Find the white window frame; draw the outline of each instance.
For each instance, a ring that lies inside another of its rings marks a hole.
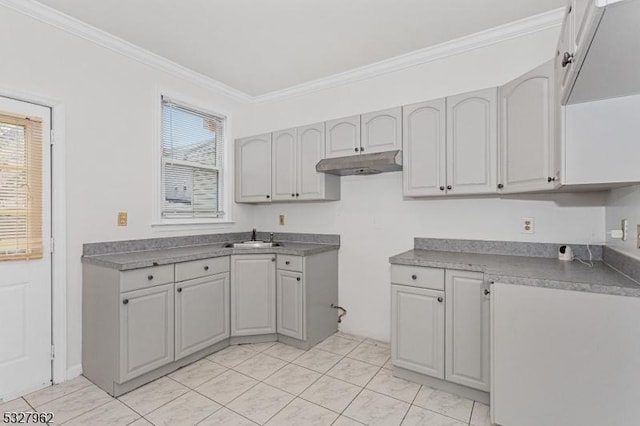
[[[233,148],[230,136],[232,132],[231,113],[218,108],[212,109],[210,105],[201,99],[195,99],[183,94],[164,89],[157,89],[153,97],[154,125],[152,154],[153,168],[153,202],[151,226],[158,230],[195,229],[218,227],[226,227],[234,223],[232,217],[232,208],[233,178],[231,153]],[[222,190],[223,194],[221,199],[224,218],[208,218],[204,217],[188,218],[167,218],[162,216],[162,164],[163,160],[162,153],[162,99],[163,95],[178,104],[194,110],[220,117],[225,118],[225,127],[223,145]]]

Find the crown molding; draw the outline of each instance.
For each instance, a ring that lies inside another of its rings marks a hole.
[[[202,87],[216,91],[228,96],[238,101],[253,102],[252,96],[218,81],[185,67],[136,45],[61,12],[48,6],[33,0],[0,0],[1,5],[89,41],[156,69],[166,72],[172,75],[189,81]]]
[[[88,24],[34,0],[0,0],[1,5],[116,52],[144,64],[212,90],[228,96],[238,101],[260,103],[276,102],[344,85],[423,64],[545,30],[561,26],[565,8],[559,8],[456,39],[371,64],[261,95],[253,96],[225,84],[188,68]]]
[[[308,82],[253,97],[253,101],[259,103],[274,102],[340,86],[423,64],[484,47],[552,28],[559,27],[562,23],[565,8],[563,7],[539,14],[466,36],[367,65]]]

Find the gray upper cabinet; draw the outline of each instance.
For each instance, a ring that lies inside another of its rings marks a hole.
[[[444,292],[442,291],[392,284],[391,289],[392,361],[393,365],[441,379],[445,378],[445,317]]]
[[[304,340],[304,299],[304,286],[303,273],[284,270],[277,270],[277,333],[301,340]]]
[[[236,168],[235,173],[236,202],[247,202],[252,203],[271,202],[271,158],[272,154],[271,133],[236,140],[235,148],[235,162]]]
[[[446,105],[445,98],[411,105],[403,107],[403,188],[405,196],[419,196],[440,195],[445,191],[446,177],[446,130],[445,125]]]
[[[316,172],[316,165],[319,161],[325,158],[325,123],[316,123],[316,124],[300,127],[297,131],[296,160],[297,169],[296,174],[296,185],[295,198],[301,200],[336,200],[340,199],[340,178],[337,176]]]
[[[271,254],[263,255],[243,255],[231,256],[231,336],[243,336],[276,333],[276,308],[275,255]]]
[[[272,169],[273,173],[272,182],[272,198],[274,201],[291,200],[295,199],[296,188],[297,156],[297,129],[288,129],[272,133]]]
[[[553,189],[560,184],[560,173],[555,124],[557,108],[555,102],[554,70],[553,61],[549,61],[541,66],[500,87],[500,111],[501,117],[500,154],[500,185],[503,193],[521,192]]]
[[[401,107],[397,107],[386,110],[368,113],[361,116],[361,123],[362,137],[360,147],[360,153],[374,153],[401,149],[402,143],[402,111]]]
[[[212,345],[229,337],[229,271],[218,274],[176,283],[175,304],[175,358],[179,359]],[[226,257],[227,265],[228,270],[228,257]]]
[[[361,133],[360,115],[357,115],[328,121],[325,123],[326,129],[326,158],[330,158],[357,155],[360,150]]]
[[[490,309],[488,292],[483,273],[464,271],[446,270],[445,277],[445,292],[447,296],[445,306],[446,315],[445,328],[445,361],[446,369],[445,376],[446,380],[484,391],[489,391],[490,341],[489,331],[490,319],[489,315]]]
[[[120,302],[120,353],[119,384],[162,366],[174,360],[174,283],[144,289],[121,293],[119,298]]]
[[[447,182],[446,189],[448,194],[483,194],[497,192],[497,160],[498,156],[497,111],[497,88],[492,88],[463,94],[447,98]]]

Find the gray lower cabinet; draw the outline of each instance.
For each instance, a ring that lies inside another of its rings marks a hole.
[[[246,336],[276,333],[276,315],[275,254],[258,254],[254,255],[239,255],[231,256],[231,336]]]
[[[304,340],[304,291],[303,274],[300,272],[295,272],[284,270],[277,270],[276,280],[277,286],[277,333],[301,340]]]
[[[471,397],[487,398],[489,389],[490,342],[489,329],[489,303],[488,290],[482,273],[412,266],[392,265],[391,270],[391,324],[392,363],[402,377],[417,380],[434,387],[440,383],[444,389]],[[468,387],[476,394],[469,394]],[[434,383],[430,378],[440,379]],[[450,386],[463,385],[456,388]]]
[[[120,356],[119,383],[124,382],[171,362],[174,358],[174,283],[123,293],[120,296]]]
[[[224,272],[216,275],[194,279],[176,283],[175,306],[175,359],[179,359],[212,345],[229,337],[230,330],[229,321],[229,272]]]

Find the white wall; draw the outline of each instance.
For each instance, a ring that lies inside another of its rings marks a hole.
[[[606,231],[609,231],[621,228],[621,219],[628,219],[628,238],[626,242],[619,239],[613,239],[607,235],[607,245],[615,248],[633,257],[640,259],[640,249],[637,248],[637,228],[640,223],[640,185],[627,187],[621,188],[611,191],[606,201]]]
[[[150,226],[153,197],[152,186],[152,144],[159,143],[154,137],[154,104],[157,87],[198,100],[216,110],[230,111],[234,120],[235,112],[241,107],[237,102],[189,82],[157,70],[73,35],[0,6],[0,38],[3,42],[0,72],[0,93],[21,92],[62,102],[66,108],[66,179],[68,242],[68,314],[68,367],[76,371],[81,361],[81,244],[88,242],[169,236],[178,232],[160,232]],[[180,232],[182,234],[221,232],[238,229],[246,230],[253,224],[251,207],[237,206],[234,210],[235,226]],[[117,211],[128,211],[129,227],[116,227]],[[232,128],[229,141],[235,136]]]
[[[346,331],[385,340],[389,339],[389,256],[413,248],[413,237],[459,238],[569,243],[583,243],[604,238],[604,194],[563,194],[516,197],[490,197],[408,200],[402,198],[401,172],[377,175],[342,178],[342,198],[339,202],[294,204],[277,204],[256,207],[255,223],[259,229],[298,232],[339,233],[343,239],[340,254],[340,302],[348,311],[341,328]],[[244,136],[441,97],[457,93],[503,84],[552,57],[557,39],[557,30],[548,30],[463,54],[367,80],[275,103],[255,105],[251,117],[242,120],[239,133]],[[535,217],[536,234],[528,235],[518,232],[521,217]],[[286,226],[278,226],[278,214],[286,214]]]

